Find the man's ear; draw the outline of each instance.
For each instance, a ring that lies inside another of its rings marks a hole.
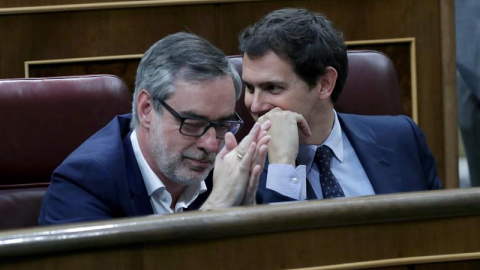
[[[321,76],[317,82],[318,92],[319,98],[323,100],[324,99],[330,99],[330,96],[335,86],[338,75],[337,71],[332,67],[330,67],[330,66],[326,68],[327,71],[325,75]]]
[[[151,98],[150,97],[150,93],[144,89],[142,89],[139,93],[137,97],[137,112],[139,120],[139,125],[145,129],[149,129],[153,117],[154,109],[153,102]]]

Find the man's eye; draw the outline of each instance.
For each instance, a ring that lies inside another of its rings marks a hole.
[[[250,83],[245,83],[246,88],[249,93],[253,93],[255,89],[254,89],[253,85],[249,84]]]
[[[231,129],[232,124],[230,123],[222,123],[217,127],[223,130],[226,130],[227,131]]]
[[[271,84],[271,85],[266,86],[265,89],[266,91],[273,92],[277,92],[283,89],[281,88],[276,85]]]
[[[206,122],[204,121],[198,120],[186,119],[183,124],[184,128],[188,128],[193,129],[198,128],[202,128],[206,126]]]

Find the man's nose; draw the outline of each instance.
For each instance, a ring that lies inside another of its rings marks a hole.
[[[219,149],[220,141],[220,140],[216,138],[216,131],[214,127],[212,125],[207,131],[207,132],[197,139],[197,146],[200,148],[204,149],[207,153],[211,153],[213,152],[217,153]]]
[[[260,92],[262,91],[255,91],[255,92],[251,94],[250,99],[251,97],[251,102],[250,111],[255,114],[258,114],[269,109],[265,107],[267,105],[264,101],[264,95]]]

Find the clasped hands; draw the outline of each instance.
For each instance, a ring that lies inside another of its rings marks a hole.
[[[298,154],[299,142],[299,133],[306,137],[311,136],[311,130],[306,120],[301,114],[286,110],[277,107],[260,117],[249,133],[238,145],[234,136],[230,132],[225,138],[225,145],[216,157],[213,179],[213,189],[208,199],[200,209],[205,210],[235,206],[255,204],[255,195],[258,185],[259,177],[263,169],[267,152],[269,156],[269,163],[274,164],[278,163],[295,165],[295,161]]]
[[[233,134],[228,132],[225,137],[225,145],[217,155],[215,162],[213,176],[213,187],[210,196],[199,210],[209,210],[240,205],[249,205],[255,203],[255,196],[258,185],[259,177],[263,169],[267,152],[267,146],[270,140],[270,136],[268,132],[271,126],[270,121],[266,121],[261,124],[257,122],[252,128],[247,136],[238,144]]]

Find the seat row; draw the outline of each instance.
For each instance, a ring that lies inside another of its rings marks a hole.
[[[0,114],[4,115],[3,123],[0,127],[0,218],[0,229],[9,229],[36,226],[41,202],[53,171],[69,154],[85,140],[106,124],[116,115],[130,112],[131,108],[132,92],[121,78],[111,75],[82,75],[66,77],[8,79],[0,80]],[[400,89],[397,73],[390,59],[383,54],[375,51],[348,51],[349,73],[342,95],[335,105],[336,110],[341,112],[371,115],[387,114],[392,115],[403,113]],[[248,131],[254,122],[244,104],[243,96],[237,101],[236,110],[246,123],[236,138],[241,139]],[[242,60],[241,56],[229,56],[230,60],[241,74]]]

